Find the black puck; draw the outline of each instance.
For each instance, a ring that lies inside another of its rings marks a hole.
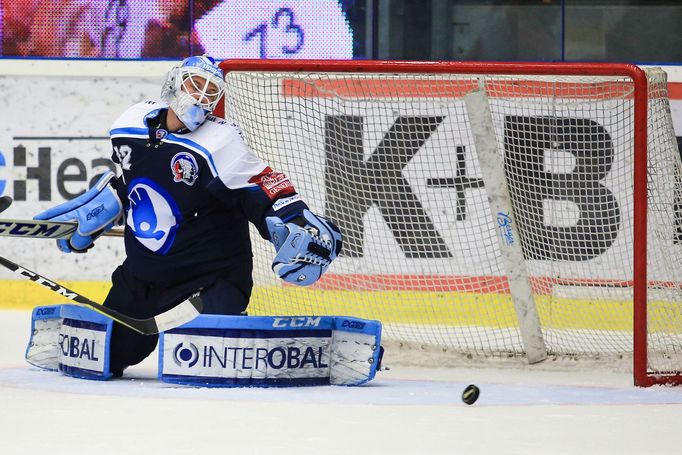
[[[462,398],[461,396],[463,402],[468,405],[472,405],[476,402],[480,394],[480,390],[475,384],[471,384],[466,387],[462,393]]]

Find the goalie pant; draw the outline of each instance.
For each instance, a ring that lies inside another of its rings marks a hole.
[[[223,387],[258,386],[359,385],[373,379],[379,368],[383,351],[381,347],[381,324],[377,321],[335,316],[261,317],[210,315],[201,315],[193,321],[161,335],[158,376],[161,381],[196,386]],[[70,305],[37,307],[33,312],[31,337],[26,353],[27,362],[44,369],[57,370],[68,376],[90,379],[105,380],[113,376],[110,366],[110,345],[113,321],[87,308]]]
[[[102,305],[135,318],[147,318],[163,312],[176,305],[198,291],[203,304],[203,314],[239,315],[245,311],[249,301],[252,286],[251,269],[252,257],[244,256],[232,267],[216,272],[188,279],[180,283],[176,281],[147,282],[136,277],[130,264],[130,259],[126,259],[112,274],[112,288]],[[150,355],[156,347],[159,335],[143,335],[116,323],[111,334],[111,371],[114,376],[121,376],[125,368],[140,362]]]

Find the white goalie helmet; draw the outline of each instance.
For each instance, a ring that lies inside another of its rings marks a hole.
[[[161,96],[162,100],[168,103],[179,119],[190,131],[194,131],[204,122],[206,118],[214,109],[225,91],[225,83],[223,73],[212,58],[204,55],[190,57],[184,60],[170,70],[162,87]]]

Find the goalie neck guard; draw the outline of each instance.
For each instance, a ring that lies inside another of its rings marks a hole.
[[[205,56],[195,56],[187,58],[171,69],[168,73],[161,92],[161,97],[175,113],[181,122],[191,131],[196,130],[205,120],[207,116],[213,111],[225,90],[224,74],[211,57]]]

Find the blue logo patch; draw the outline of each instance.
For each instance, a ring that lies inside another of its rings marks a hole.
[[[363,330],[366,324],[365,322],[357,321],[344,320],[342,323],[342,327],[347,328],[349,328],[359,330]]]
[[[152,111],[145,115],[143,120],[146,126],[148,119],[157,117],[159,114],[161,110],[162,109],[156,109]],[[147,101],[148,104],[154,104],[156,103],[152,102]]]
[[[140,178],[131,182],[128,198],[130,202],[130,209],[127,216],[126,223],[138,241],[150,251],[160,254],[166,254],[173,244],[177,228],[182,219],[181,213],[174,199],[162,188],[150,179]]]
[[[198,165],[193,155],[186,152],[180,152],[173,156],[170,163],[173,174],[174,182],[183,182],[190,186],[194,184],[198,178]]]
[[[48,307],[46,308],[39,308],[36,312],[36,316],[41,316],[39,315],[46,316],[55,314],[56,308],[54,307]]]

